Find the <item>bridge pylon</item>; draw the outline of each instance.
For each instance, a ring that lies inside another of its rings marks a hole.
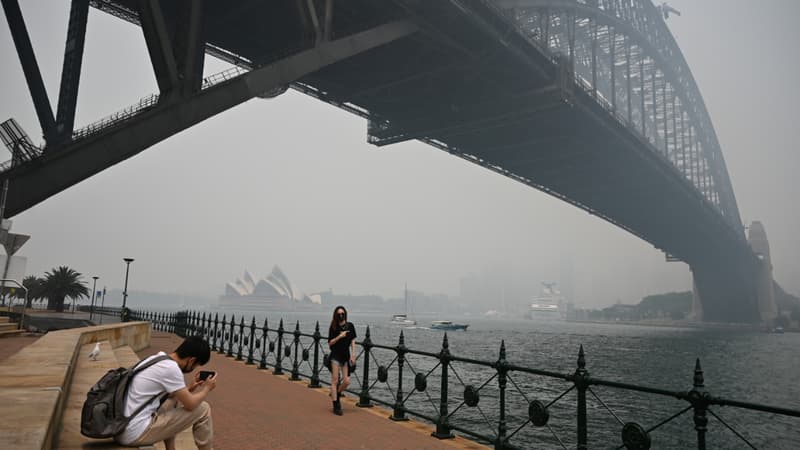
[[[759,260],[756,270],[756,288],[759,312],[762,322],[771,324],[778,315],[778,310],[775,298],[775,293],[769,244],[764,226],[760,221],[753,221],[748,230],[748,242]]]

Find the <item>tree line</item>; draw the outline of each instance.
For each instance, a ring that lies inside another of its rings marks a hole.
[[[33,275],[26,276],[21,283],[28,290],[26,308],[31,308],[34,301],[47,301],[47,309],[63,312],[65,308],[65,303],[67,299],[89,298],[90,294],[88,286],[82,280],[82,274],[66,266],[62,266],[51,269],[41,277]],[[5,288],[12,292],[10,296],[20,299],[25,299],[25,292],[21,289]]]

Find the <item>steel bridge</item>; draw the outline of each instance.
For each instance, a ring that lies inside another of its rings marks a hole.
[[[764,263],[748,244],[720,146],[696,83],[665,22],[663,11],[647,0],[288,0],[274,2],[205,0],[72,0],[57,109],[53,114],[17,0],[1,0],[44,136],[44,145],[36,146],[13,120],[1,124],[0,133],[13,158],[0,167],[0,179],[10,181],[5,215],[13,216],[59,192],[187,128],[254,97],[270,98],[292,88],[368,119],[368,141],[377,147],[416,139],[562,199],[624,229],[664,251],[668,260],[685,261],[692,269],[702,320],[750,322],[762,320],[756,285]],[[90,6],[141,27],[160,92],[81,129],[74,122],[84,41]],[[229,71],[203,78],[205,53],[234,64]]]

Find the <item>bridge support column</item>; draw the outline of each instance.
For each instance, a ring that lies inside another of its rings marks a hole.
[[[758,301],[758,309],[762,322],[771,324],[778,317],[778,310],[775,298],[775,294],[769,245],[766,233],[762,223],[758,221],[754,221],[750,226],[748,232],[748,240],[751,247],[759,259],[759,263],[756,269],[756,293]]]
[[[693,275],[693,302],[692,315],[694,320],[709,322],[734,323],[759,323],[761,319],[758,303],[756,288],[756,268],[753,260],[745,255],[739,255],[731,254],[724,257],[718,256],[689,264]]]

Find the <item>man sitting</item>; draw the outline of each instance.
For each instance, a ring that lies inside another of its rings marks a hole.
[[[201,382],[199,374],[195,374],[194,381],[187,387],[183,376],[192,372],[198,367],[206,364],[210,358],[210,349],[208,343],[200,337],[189,337],[173,352],[169,354],[169,358],[158,362],[140,371],[132,378],[125,402],[125,415],[129,416],[145,402],[149,402],[138,415],[132,417],[124,432],[115,437],[116,441],[127,446],[141,446],[163,441],[167,450],[175,450],[175,436],[191,425],[196,447],[201,450],[213,449],[213,428],[210,407],[204,399],[216,387],[217,373]],[[154,396],[168,393],[168,397],[162,397],[163,405],[151,400]],[[164,354],[164,351],[143,360],[143,362]]]

